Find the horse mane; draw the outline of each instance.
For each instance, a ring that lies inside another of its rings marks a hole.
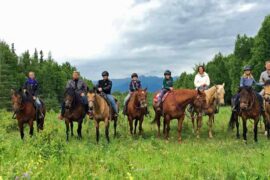
[[[64,94],[65,94],[66,97],[68,95],[74,98],[73,102],[73,106],[74,105],[82,104],[81,99],[79,98],[81,98],[79,94],[77,94],[73,88],[67,88]]]
[[[207,104],[208,102],[209,104],[214,100],[213,96],[215,93],[217,89],[217,87],[216,86],[212,86],[212,87],[206,90],[205,91]]]

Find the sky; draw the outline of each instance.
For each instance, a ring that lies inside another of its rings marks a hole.
[[[83,76],[93,80],[99,79],[102,71],[108,70],[112,79],[129,77],[131,73],[136,72],[140,75],[153,76],[162,76],[164,70],[170,69],[174,76],[179,76],[183,71],[191,72],[194,65],[209,61],[219,52],[226,54],[233,52],[234,44],[237,34],[246,34],[250,36],[255,36],[265,16],[270,14],[270,5],[269,0],[162,0],[79,0],[0,0],[1,9],[0,14],[0,40],[4,40],[9,44],[14,43],[17,55],[29,49],[33,54],[35,48],[42,50],[47,53],[51,51],[53,58],[60,63],[67,61],[76,66]]]

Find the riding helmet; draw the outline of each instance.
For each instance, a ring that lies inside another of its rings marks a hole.
[[[251,71],[252,69],[252,67],[248,65],[246,66],[244,66],[244,71]]]
[[[108,71],[104,71],[103,73],[102,71],[102,76],[109,76],[109,75]]]
[[[170,70],[166,70],[164,73],[164,75],[171,75],[171,71]]]
[[[136,73],[132,73],[131,78],[136,77],[138,78],[138,74]]]

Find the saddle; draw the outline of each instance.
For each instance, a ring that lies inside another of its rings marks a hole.
[[[159,98],[161,94],[161,92],[158,92],[154,97],[154,102],[157,103]],[[167,97],[171,92],[172,91],[167,91],[169,92],[166,92],[162,99],[162,102],[164,102]]]

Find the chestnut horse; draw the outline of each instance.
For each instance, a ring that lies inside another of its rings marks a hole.
[[[265,136],[266,134],[269,139],[270,137],[270,80],[265,83],[263,96],[264,98],[265,116],[265,121],[264,119],[265,127]]]
[[[174,90],[170,92],[169,93],[166,98],[162,104],[162,110],[158,111],[156,106],[156,102],[153,102],[153,104],[155,112],[155,117],[154,122],[157,122],[158,130],[158,137],[160,137],[160,118],[163,114],[164,119],[163,128],[163,132],[165,136],[165,140],[169,138],[170,125],[170,121],[173,119],[178,119],[178,142],[181,143],[182,141],[181,133],[182,131],[182,127],[183,121],[185,117],[185,111],[186,107],[188,104],[192,104],[196,107],[201,107],[201,109],[207,108],[206,107],[206,98],[205,93],[198,90],[182,89],[178,89],[180,90]]]
[[[242,87],[240,90],[239,94],[240,98],[240,111],[238,112],[233,111],[230,120],[229,125],[232,129],[234,128],[234,124],[236,124],[237,132],[236,136],[238,137],[236,138],[240,138],[239,129],[239,124],[238,117],[239,115],[242,119],[243,127],[243,138],[246,143],[247,141],[247,134],[246,136],[247,130],[247,119],[253,119],[254,121],[254,130],[253,128],[254,134],[254,141],[257,142],[257,132],[259,119],[261,114],[260,111],[260,106],[259,101],[252,87]]]
[[[221,105],[224,105],[224,97],[225,93],[224,86],[225,85],[224,83],[221,85],[216,85],[204,91],[206,95],[206,100],[208,108],[206,109],[201,113],[200,114],[200,109],[199,109],[195,107],[193,112],[191,112],[191,116],[193,127],[193,131],[196,132],[197,137],[198,139],[200,135],[200,131],[202,124],[202,118],[203,113],[205,114],[206,115],[209,117],[208,124],[208,134],[209,138],[212,138],[213,137],[212,132],[212,127],[214,120],[215,113],[218,111],[218,107]],[[197,121],[197,129],[195,129],[195,125],[194,123],[195,117],[195,113],[197,117],[196,119]]]
[[[37,121],[37,130],[39,133],[39,130],[43,130],[44,126],[44,120],[46,112],[45,107],[43,102],[41,102],[42,104],[42,110],[43,116],[41,119],[39,116],[36,112],[36,107],[35,109],[33,98],[29,92],[27,91],[24,93],[22,89],[18,90],[20,91],[11,90],[11,96],[12,106],[14,111],[14,115],[17,119],[20,132],[21,139],[25,138],[24,137],[24,130],[23,125],[27,122],[30,128],[31,129],[29,133],[31,137],[33,134],[34,129],[33,125],[35,120]]]
[[[127,113],[130,129],[130,134],[136,134],[136,128],[139,120],[139,134],[141,134],[143,130],[142,125],[144,118],[145,113],[146,115],[147,107],[147,89],[138,89],[137,91],[133,92],[127,105]],[[133,120],[135,120],[135,126],[134,133],[133,131]]]
[[[78,138],[80,139],[82,138],[82,134],[81,132],[82,128],[82,124],[84,117],[85,119],[86,114],[85,110],[85,106],[82,102],[80,95],[76,93],[74,89],[73,88],[70,88],[66,89],[64,97],[65,107],[64,106],[65,109],[64,118],[66,126],[66,139],[68,142],[69,138],[69,131],[71,128],[71,136],[73,136],[73,121],[78,122],[78,126],[77,130]]]
[[[99,123],[102,121],[104,121],[105,125],[105,133],[108,144],[110,142],[109,135],[109,130],[110,120],[113,120],[114,122],[114,137],[116,137],[117,119],[117,117],[113,116],[113,110],[105,99],[105,98],[98,94],[97,94],[95,90],[91,91],[90,90],[87,94],[89,109],[93,113],[93,117],[95,122],[96,132],[96,138],[97,144],[99,141]]]

